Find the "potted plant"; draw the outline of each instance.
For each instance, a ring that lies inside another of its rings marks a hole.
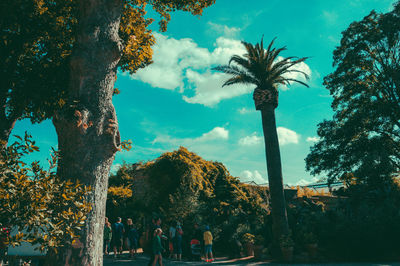
[[[257,259],[261,259],[263,252],[265,240],[264,239],[261,235],[257,235],[255,238],[254,243],[255,241],[254,248],[254,257]]]
[[[249,256],[254,256],[254,248],[255,236],[249,233],[245,233],[242,238],[242,240],[246,249],[246,255]]]
[[[310,257],[311,258],[315,258],[317,253],[318,247],[317,238],[315,234],[311,232],[307,232],[309,233],[305,233],[303,237],[305,245],[305,246]]]
[[[283,235],[280,239],[280,244],[282,256],[283,260],[287,262],[291,262],[293,259],[294,242],[290,234],[286,234],[288,235]]]

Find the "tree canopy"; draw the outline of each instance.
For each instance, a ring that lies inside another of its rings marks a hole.
[[[107,216],[112,219],[120,215],[127,217],[150,217],[154,212],[162,216],[164,221],[168,224],[174,221],[181,221],[187,230],[191,231],[191,226],[194,222],[211,225],[218,245],[226,249],[226,243],[239,238],[245,233],[250,233],[265,237],[267,235],[265,230],[269,225],[265,220],[269,214],[268,191],[266,187],[255,187],[241,183],[238,178],[231,176],[223,164],[206,160],[182,147],[178,150],[162,154],[159,158],[145,163],[129,164],[123,165],[116,174],[110,177],[107,204]]]
[[[64,105],[68,96],[69,61],[75,41],[78,28],[79,19],[78,0],[36,0],[18,1],[3,1],[0,5],[0,40],[0,81],[0,117],[1,127],[9,128],[16,119],[29,118],[34,122],[39,122],[45,119],[52,117],[55,111]],[[118,65],[121,70],[133,73],[151,63],[153,54],[151,46],[156,42],[152,32],[148,27],[155,19],[146,17],[149,4],[160,16],[160,30],[165,31],[171,18],[170,13],[179,10],[188,11],[195,15],[201,15],[203,9],[213,4],[216,0],[182,0],[178,1],[168,0],[122,0],[124,4],[119,31],[119,36],[123,46],[123,53]],[[116,89],[116,93],[120,92]]]
[[[354,22],[343,32],[340,46],[334,51],[333,64],[336,70],[324,79],[324,83],[333,98],[332,108],[335,113],[332,119],[324,121],[318,125],[318,133],[320,140],[312,148],[306,159],[307,168],[313,174],[327,173],[329,182],[342,178],[349,179],[356,175],[359,181],[377,181],[388,178],[399,169],[400,158],[399,154],[400,148],[400,42],[400,2],[396,2],[393,11],[383,14],[373,11],[360,21]]]

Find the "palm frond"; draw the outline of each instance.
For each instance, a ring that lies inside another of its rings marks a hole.
[[[307,81],[309,78],[308,74],[301,70],[297,69],[293,69],[295,65],[299,64],[305,61],[307,57],[300,58],[296,57],[288,57],[278,60],[278,58],[281,52],[286,50],[286,47],[277,48],[273,48],[276,37],[270,42],[266,50],[264,49],[263,36],[262,36],[261,41],[254,45],[243,40],[242,43],[247,52],[243,56],[233,55],[230,59],[228,65],[224,65],[213,68],[213,70],[222,72],[232,76],[222,85],[225,86],[241,83],[244,84],[254,84],[259,87],[264,89],[275,88],[277,84],[290,85],[291,81],[308,87],[308,85],[303,81],[293,78],[289,78],[284,74],[294,73],[298,73],[305,76],[304,77]]]
[[[307,87],[308,87],[310,86],[306,83],[297,79],[289,78],[282,77],[279,81],[279,83],[283,84],[284,83],[288,85],[292,85],[289,83],[292,82],[298,83]]]
[[[249,68],[249,61],[245,58],[242,57],[238,55],[233,55],[230,59],[228,65],[231,65],[232,61],[233,62],[245,68]]]
[[[235,76],[230,78],[224,82],[223,87],[226,86],[237,84],[252,84],[257,85],[254,81],[250,76],[242,75],[244,76],[239,75],[241,76]]]

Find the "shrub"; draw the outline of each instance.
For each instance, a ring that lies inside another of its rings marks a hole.
[[[48,170],[44,170],[37,161],[27,164],[23,161],[25,155],[40,150],[31,139],[31,135],[25,134],[24,138],[16,136],[18,140],[0,152],[0,223],[17,229],[18,233],[9,237],[8,242],[14,246],[23,241],[39,244],[41,250],[55,251],[59,248],[71,245],[73,240],[79,237],[80,230],[84,224],[87,214],[90,210],[90,205],[85,199],[85,195],[90,192],[90,188],[82,185],[78,181],[60,180],[56,175],[55,170],[57,159],[55,154],[50,161],[50,166]]]

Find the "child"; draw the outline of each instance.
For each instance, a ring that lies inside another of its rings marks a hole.
[[[163,248],[161,242],[161,238],[162,232],[161,228],[157,228],[154,232],[155,235],[153,239],[153,246],[154,260],[152,265],[155,266],[158,260],[160,266],[163,266],[162,258],[162,254]]]
[[[205,248],[205,254],[206,262],[211,262],[215,259],[213,259],[212,248],[212,242],[213,238],[211,233],[210,230],[209,226],[206,226],[205,229],[205,231],[203,235],[204,242]],[[208,259],[208,255],[210,254],[210,259]]]
[[[112,237],[112,232],[111,223],[107,220],[105,224],[104,231],[104,251],[107,256],[109,254],[110,244]]]

